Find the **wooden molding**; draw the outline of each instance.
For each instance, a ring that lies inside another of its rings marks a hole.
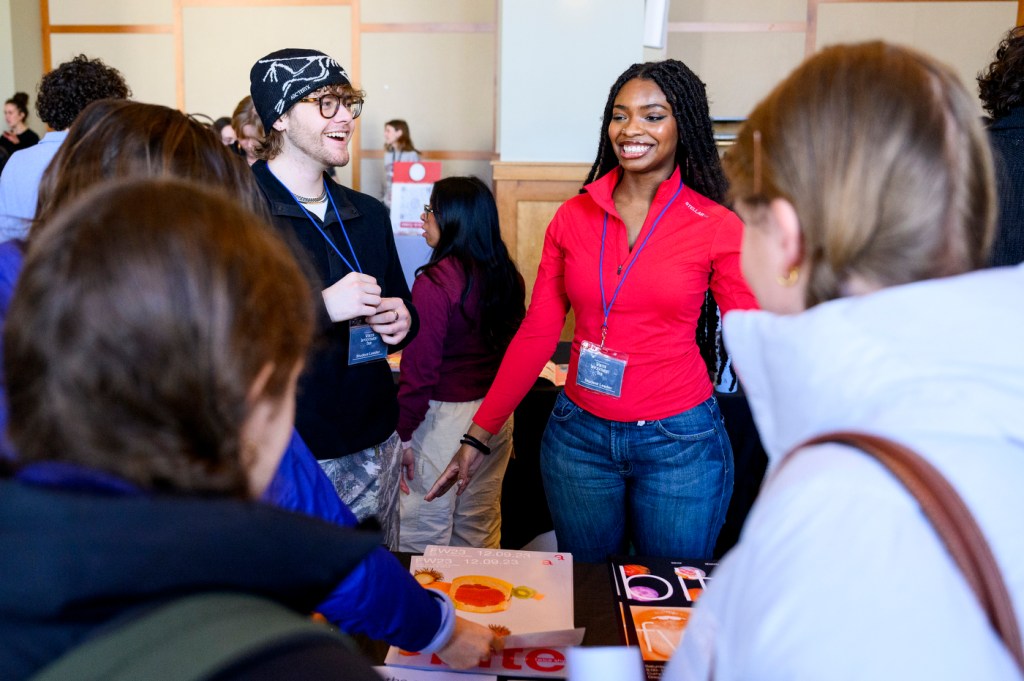
[[[48,0],[40,0],[41,30],[43,69],[44,74],[52,70],[52,60],[51,39]]]
[[[360,0],[352,0],[350,7],[350,21],[351,31],[350,35],[351,53],[351,75],[353,82],[362,83],[361,62],[361,36],[360,23],[361,11]],[[358,191],[361,187],[361,149],[355,145],[351,150],[349,165],[352,175],[352,188]],[[359,134],[363,122],[357,118],[354,122],[354,134]]]
[[[174,32],[174,26],[170,24],[145,24],[133,25],[123,24],[109,25],[94,24],[66,25],[56,24],[49,27],[51,34],[168,34]]]
[[[173,0],[172,10],[174,14],[173,18],[174,34],[175,87],[176,105],[180,111],[185,111],[185,72],[184,41],[183,12],[183,3],[187,0]]]
[[[515,180],[573,182],[581,185],[592,165],[588,163],[556,163],[512,162],[496,161],[492,163],[494,180]]]
[[[818,4],[818,0],[807,0],[807,13],[806,22],[807,30],[805,34],[805,57],[809,57],[815,52],[816,48]]]
[[[181,0],[182,6],[195,7],[259,7],[282,6],[327,6],[348,5],[359,0]]]
[[[491,23],[419,22],[421,23],[371,23],[361,24],[359,28],[362,32],[373,33],[491,33],[495,31],[495,24]]]
[[[1018,0],[1018,4],[1017,23],[1018,26],[1024,25],[1024,0]]]
[[[432,150],[418,152],[422,160],[476,160],[495,161],[498,157],[496,153],[485,151]],[[372,149],[362,148],[361,153],[362,157],[368,159],[383,159],[386,152],[382,149]]]
[[[673,33],[716,33],[739,32],[804,32],[807,28],[807,24],[803,22],[673,22],[668,24],[668,32]]]

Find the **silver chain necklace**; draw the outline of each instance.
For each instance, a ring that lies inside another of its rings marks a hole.
[[[297,201],[302,204],[316,204],[321,203],[326,201],[327,197],[327,189],[325,186],[323,192],[318,197],[312,198],[300,196],[296,194],[294,195]]]

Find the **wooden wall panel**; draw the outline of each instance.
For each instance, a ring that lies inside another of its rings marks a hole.
[[[510,163],[494,162],[494,188],[503,238],[526,281],[528,299],[531,294],[539,263],[546,227],[560,204],[577,194],[590,167],[588,164],[524,163]],[[571,314],[562,333],[562,340],[571,340],[574,326],[573,318]]]

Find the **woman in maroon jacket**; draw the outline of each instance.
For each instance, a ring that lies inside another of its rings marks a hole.
[[[397,429],[403,443],[400,549],[419,553],[429,544],[498,548],[500,537],[500,486],[511,451],[512,419],[508,419],[490,441],[490,454],[477,472],[473,488],[460,496],[451,495],[427,504],[423,499],[430,485],[449,463],[451,442],[463,436],[490,386],[507,347],[525,313],[525,285],[501,238],[497,210],[492,194],[484,183],[473,177],[451,177],[437,182],[422,216],[427,244],[434,248],[430,261],[420,269],[412,290],[413,303],[421,316],[419,334],[403,352],[399,393],[400,415]]]

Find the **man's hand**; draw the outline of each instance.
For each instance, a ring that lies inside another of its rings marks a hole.
[[[376,282],[375,277],[355,272],[351,272],[334,284],[323,290],[322,294],[327,311],[332,321],[337,322],[350,320],[359,317],[368,317],[375,314],[377,308],[381,303],[381,288]]]
[[[501,637],[496,637],[490,629],[457,616],[453,636],[446,645],[436,653],[443,662],[454,669],[465,669],[473,667],[490,660],[492,653],[501,652],[503,645]]]
[[[375,332],[379,334],[384,342],[389,345],[398,345],[405,337],[411,328],[411,314],[405,304],[404,300],[400,298],[382,298],[372,315],[367,317],[367,321]]]

